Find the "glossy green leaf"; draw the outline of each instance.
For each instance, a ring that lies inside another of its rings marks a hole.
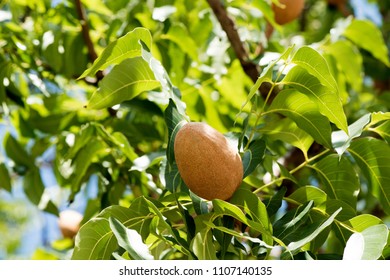
[[[293,251],[294,251],[300,248],[314,239],[324,230],[332,224],[335,218],[339,213],[342,209],[339,209],[333,213],[330,217],[321,223],[318,227],[312,228],[311,227],[301,233],[304,237],[300,239],[292,242],[288,244],[288,250]]]
[[[376,225],[383,224],[383,221],[379,218],[370,214],[362,214],[352,218],[347,221],[343,222],[347,225],[353,229],[354,231],[361,232],[366,229],[372,226]]]
[[[248,148],[244,151],[244,153],[242,157],[242,162],[244,169],[244,173],[243,178],[244,178],[251,174],[255,169],[262,161],[264,154],[266,146],[264,141],[261,139],[257,139],[249,144]]]
[[[246,217],[244,212],[237,206],[228,202],[216,199],[212,201],[214,213],[220,216],[224,216],[225,215],[230,216],[240,221],[245,224],[249,225],[251,227],[255,230],[267,236],[270,234],[268,227],[270,226],[267,224],[263,224],[264,219],[268,219],[267,215],[263,216],[257,216],[258,219],[261,219],[261,223],[253,220]],[[258,210],[263,212],[261,209]]]
[[[385,65],[390,66],[388,55],[388,51],[380,29],[372,22],[368,20],[362,20],[354,19],[351,23],[344,31],[343,35],[353,42],[358,46],[363,49],[369,52],[376,58],[385,64]]]
[[[318,206],[325,202],[327,199],[327,195],[324,191],[317,187],[311,186],[305,186],[299,188],[291,194],[291,195],[287,197],[297,203],[303,204],[309,201],[313,201],[314,202],[314,206]]]
[[[246,215],[250,217],[252,221],[261,225],[265,230],[260,231],[263,235],[263,239],[267,244],[272,245],[273,241],[271,236],[272,232],[272,226],[269,220],[268,213],[266,207],[257,195],[246,189],[239,188],[234,194],[232,198],[230,199],[230,203],[240,207],[244,211]]]
[[[204,228],[196,234],[191,244],[191,248],[194,253],[199,260],[216,260],[217,258],[216,253],[216,249],[213,242],[213,238],[212,231],[208,228]]]
[[[282,187],[281,189],[277,191],[277,193],[269,199],[262,200],[264,201],[262,202],[266,205],[266,209],[269,217],[271,217],[275,215],[280,208],[281,208],[284,197],[287,191],[287,189],[286,187]]]
[[[362,56],[357,48],[350,42],[346,40],[337,41],[326,47],[326,51],[331,54],[334,58],[338,69],[344,75],[346,80],[354,90],[358,92],[361,90],[363,82],[363,60]]]
[[[311,47],[307,46],[302,46],[304,47],[299,48],[291,60],[291,61],[307,71],[310,74],[316,78],[321,84],[329,89],[334,97],[338,97],[338,89],[337,84],[329,69],[327,62],[321,54]]]
[[[313,206],[313,200],[303,204],[287,212],[285,215],[275,222],[273,226],[274,230],[274,236],[280,239],[285,243],[288,243],[292,241],[296,238],[297,233],[301,232],[301,228],[306,222],[309,217],[309,213]]]
[[[295,122],[287,118],[268,123],[262,128],[258,131],[266,134],[269,139],[273,141],[281,141],[286,142],[300,149],[304,154],[307,158],[307,153],[314,140],[310,135],[298,127]]]
[[[338,215],[337,216],[337,220],[340,221],[345,221],[350,219],[356,216],[356,207],[354,207],[350,206],[347,202],[341,201],[343,200],[333,199],[328,197],[326,201],[320,205],[319,204],[318,209],[322,210],[322,212],[327,214],[330,215],[336,211],[340,210]]]
[[[204,223],[209,227],[223,232],[235,237],[240,238],[238,239],[248,240],[254,243],[258,243],[260,246],[265,247],[271,249],[274,247],[272,246],[271,246],[260,239],[245,235],[243,233],[235,231],[236,230],[229,229],[225,227],[219,226],[217,226],[210,222],[205,221]]]
[[[352,140],[360,136],[363,130],[369,123],[371,119],[371,114],[369,113],[367,114],[366,114],[350,125],[348,127],[348,134],[343,131],[344,130],[334,131],[332,134],[332,142],[333,146],[340,157],[346,150],[347,150],[350,145]]]
[[[370,192],[378,199],[386,213],[390,215],[390,164],[389,166],[390,158],[390,148],[388,144],[380,140],[371,138],[362,138],[352,142],[350,147],[348,150],[356,161],[366,179],[367,179]]]
[[[1,177],[0,184],[0,189],[3,189],[9,192],[13,191],[12,190],[11,179],[7,168],[5,164],[4,163],[0,163],[0,179]]]
[[[317,104],[320,113],[325,116],[341,130],[348,131],[346,118],[341,100],[333,76],[330,75],[326,62],[321,62],[323,59],[321,56],[321,61],[317,62],[314,58],[311,63],[309,57],[305,63],[301,63],[292,68],[280,83],[291,86],[300,92],[308,96],[313,102]],[[316,68],[317,66],[319,73],[317,73],[311,68]],[[310,67],[302,67],[305,65],[310,65]],[[321,71],[321,69],[325,69],[327,71]],[[321,63],[325,63],[324,67]],[[312,74],[316,74],[316,77]]]
[[[167,161],[165,170],[165,174],[166,188],[173,193],[182,191],[189,192],[188,188],[187,188],[182,180],[175,161],[174,148],[174,143],[176,135],[178,132],[187,122],[186,116],[181,115],[178,110],[177,107],[172,99],[169,99],[169,103],[167,108],[165,109],[164,116],[165,120],[168,130],[168,143],[166,153]]]
[[[375,112],[371,113],[371,120],[370,125],[375,125],[383,121],[390,120],[390,112]]]
[[[360,183],[359,185],[358,175],[355,171],[350,161],[343,157],[340,158],[336,155],[329,155],[315,164],[311,166],[317,173],[322,183],[323,189],[327,194],[328,198],[337,199],[343,201],[349,204],[351,207],[356,208],[357,197],[360,189]]]
[[[84,73],[78,78],[80,79],[89,76],[95,75],[97,71],[105,69],[109,66],[119,64],[126,59],[134,57],[141,56],[141,46],[139,42],[140,40],[146,44],[150,49],[151,45],[152,39],[150,32],[144,28],[135,28],[134,30],[128,33],[122,37],[111,43],[104,49],[101,55],[96,59],[91,67],[84,71]]]
[[[96,217],[90,220],[85,224],[81,227],[76,237],[74,250],[72,256],[72,260],[106,260],[110,259],[112,253],[116,250],[118,246],[117,242],[112,233],[110,233],[111,229],[109,224],[108,219]]]
[[[115,205],[109,207],[105,209],[95,217],[91,219],[81,227],[76,237],[74,250],[72,255],[72,259],[89,260],[110,259],[111,255],[118,247],[118,243],[111,229],[109,222],[109,217],[115,218],[123,224],[127,228],[133,229],[140,233],[143,239],[150,233],[149,229],[150,221],[154,215],[150,213],[149,208],[143,204],[137,202],[141,200],[135,200],[129,209],[121,206]]]
[[[177,133],[181,128],[181,127],[187,123],[187,121],[186,116],[181,115],[178,110],[177,107],[172,99],[169,99],[169,103],[167,108],[165,109],[164,116],[165,120],[168,130],[168,138],[167,157],[169,164],[173,163],[175,159],[174,154],[174,145],[175,137]]]
[[[87,107],[91,109],[100,109],[113,106],[127,100],[131,100],[142,92],[154,89],[160,86],[160,82],[156,81],[153,73],[149,67],[148,63],[144,61],[141,57],[136,57],[132,58],[128,58],[117,65],[104,78],[99,84],[99,88],[94,93],[88,103]]]
[[[164,98],[165,98],[167,102],[169,98],[172,99],[178,111],[182,116],[186,116],[186,105],[181,99],[181,93],[179,89],[173,85],[171,80],[166,70],[159,60],[158,60],[152,55],[148,46],[141,42],[142,48],[142,57],[149,66],[154,75],[155,79],[159,82],[162,89],[162,94]]]
[[[331,147],[331,129],[329,121],[326,117],[319,113],[317,104],[311,100],[308,96],[293,89],[288,89],[280,91],[273,101],[267,113],[280,113],[292,119],[297,125],[301,129],[309,134],[319,143],[327,147]]]
[[[109,221],[110,227],[114,234],[117,240],[119,245],[127,251],[133,260],[150,260],[154,259],[149,250],[148,246],[143,242],[141,237],[139,233],[135,230],[126,228],[123,224],[113,217],[109,217]]]
[[[361,232],[357,232],[351,235],[346,244],[344,251],[343,260],[377,260],[381,256],[388,239],[389,230],[387,226],[383,224],[378,225],[374,225],[365,229]]]
[[[379,125],[375,127],[370,129],[372,131],[376,133],[382,137],[387,143],[390,143],[390,120],[382,122],[380,125]]]

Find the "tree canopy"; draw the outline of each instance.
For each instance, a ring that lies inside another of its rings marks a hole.
[[[57,216],[81,197],[84,201],[82,225],[73,242],[51,244],[49,250],[71,254],[53,254],[55,258],[91,259],[388,259],[390,255],[389,229],[390,205],[390,63],[390,3],[384,0],[370,1],[306,1],[298,17],[283,25],[277,23],[273,6],[283,6],[279,1],[209,0],[159,0],[151,1],[99,0],[91,1],[10,0],[0,3],[0,133],[3,145],[0,151],[0,194],[22,190],[29,203],[41,211]],[[229,200],[206,200],[191,192],[181,178],[174,156],[175,134],[188,121],[206,123],[225,135],[237,148],[242,160],[244,175],[240,187]],[[8,201],[0,201],[0,225],[10,223]],[[44,167],[55,180],[56,193],[46,184]],[[50,257],[43,253],[36,258]]]

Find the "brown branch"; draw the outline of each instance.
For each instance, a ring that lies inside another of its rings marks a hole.
[[[250,60],[249,55],[243,43],[240,38],[238,33],[234,22],[229,16],[225,8],[220,0],[207,0],[208,3],[222,27],[225,32],[238,60],[247,76],[255,83],[257,80],[261,72],[261,68]],[[268,83],[264,83],[260,86],[259,91],[264,99],[268,95],[271,85]],[[271,101],[272,97],[268,100]]]
[[[254,83],[257,79],[261,70],[257,65],[250,61],[248,53],[243,44],[240,38],[238,33],[234,22],[229,16],[225,8],[220,0],[207,0],[208,4],[212,9],[214,13],[226,34],[236,55],[239,60],[242,67],[247,75],[251,78]]]
[[[97,59],[98,56],[95,50],[90,34],[90,30],[89,28],[87,15],[85,10],[81,2],[81,0],[75,0],[75,6],[80,22],[82,30],[82,34],[87,48],[90,61],[93,62]],[[96,77],[99,81],[103,78],[103,74],[100,70],[96,73]]]

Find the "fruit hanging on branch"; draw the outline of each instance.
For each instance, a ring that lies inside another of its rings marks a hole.
[[[184,125],[177,133],[174,144],[174,150],[175,158],[181,177],[190,190],[197,195],[205,199],[210,200],[215,199],[228,200],[240,185],[243,178],[243,167],[241,158],[236,148],[232,146],[225,136],[207,124],[198,122],[192,122]]]
[[[274,11],[275,19],[275,20],[278,24],[283,25],[288,23],[298,18],[303,10],[304,6],[304,0],[279,0],[280,5],[278,5],[274,3],[272,3],[272,10]]]
[[[76,235],[80,228],[80,224],[83,218],[82,214],[74,210],[68,209],[60,212],[58,223],[61,232],[63,236],[63,237],[67,238],[71,238],[71,239]]]

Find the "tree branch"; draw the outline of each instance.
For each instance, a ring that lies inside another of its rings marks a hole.
[[[248,77],[255,83],[257,80],[262,70],[261,70],[260,66],[254,63],[250,60],[249,55],[243,43],[240,38],[238,33],[234,22],[229,16],[225,8],[220,0],[207,0],[208,3],[222,27],[225,32],[238,60],[240,61],[241,66]],[[268,83],[264,83],[260,86],[259,91],[263,98],[266,98],[272,86]],[[272,97],[268,100],[271,101]]]
[[[90,61],[93,62],[97,59],[98,56],[95,50],[94,45],[90,36],[90,31],[86,12],[83,6],[82,5],[81,0],[75,0],[75,6],[80,22],[82,30],[82,34],[88,50],[88,53]],[[96,73],[96,77],[99,81],[103,78],[103,74],[100,70]]]
[[[207,0],[208,3],[218,20],[221,25],[222,29],[225,31],[238,60],[239,60],[242,67],[246,74],[251,78],[254,83],[257,79],[261,70],[256,64],[250,61],[248,53],[241,41],[234,22],[229,16],[225,8],[222,4],[220,0]]]

